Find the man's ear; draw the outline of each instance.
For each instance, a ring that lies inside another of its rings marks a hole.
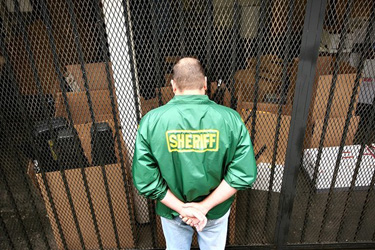
[[[173,92],[175,93],[177,89],[175,84],[172,78],[171,80],[171,84]]]
[[[205,76],[204,90],[207,90],[207,77]]]

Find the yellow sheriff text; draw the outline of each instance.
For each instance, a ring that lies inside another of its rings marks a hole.
[[[166,132],[166,139],[168,147],[169,152],[177,151],[178,152],[199,152],[214,151],[218,151],[219,147],[219,131],[214,129],[207,129],[203,130],[170,130]]]

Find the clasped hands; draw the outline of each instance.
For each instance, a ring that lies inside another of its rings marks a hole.
[[[209,210],[202,205],[202,204],[192,202],[194,203],[187,203],[183,205],[182,206],[182,210],[180,214],[180,218],[187,224],[197,229],[197,231],[202,231],[206,225],[207,223],[207,219],[206,215],[208,211]]]

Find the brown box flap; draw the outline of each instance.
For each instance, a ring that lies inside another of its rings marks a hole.
[[[88,83],[90,90],[108,90],[108,86],[107,73],[105,67],[105,63],[91,63],[87,64],[84,64],[85,69]],[[74,77],[81,90],[81,91],[85,91],[83,76],[80,63],[75,65],[66,65],[67,72],[70,72]],[[114,84],[113,71],[111,62],[108,63],[111,79],[112,86]]]
[[[71,92],[67,93],[67,97],[71,112],[73,120],[75,125],[87,123],[92,122],[88,104],[87,97],[85,92]],[[97,122],[109,120],[113,120],[112,108],[111,103],[109,92],[108,90],[98,90],[94,91],[90,91],[96,123]],[[58,93],[56,100],[56,116],[64,117],[68,118],[63,98],[62,93]],[[117,102],[115,97],[115,105],[116,113],[118,116]]]

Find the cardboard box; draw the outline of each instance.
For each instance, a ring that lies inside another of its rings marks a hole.
[[[141,108],[141,112],[142,116],[143,116],[153,109],[159,107],[159,101],[158,97],[152,98],[147,100],[145,99],[141,96],[140,99]]]
[[[256,117],[255,134],[255,141],[252,142],[254,147],[254,152],[257,153],[266,144],[266,149],[260,157],[257,162],[271,163],[273,155],[276,129],[278,115],[269,111],[273,110],[277,110],[277,105],[271,104],[263,104],[258,106],[258,109]],[[281,119],[278,142],[277,143],[278,147],[276,159],[276,164],[283,165],[285,162],[285,158],[288,138],[290,125],[291,116],[287,115],[282,115]],[[245,123],[250,114],[251,110],[243,110],[239,112]],[[251,135],[251,128],[252,118],[250,118],[246,124],[246,125]],[[260,108],[261,108],[267,111],[262,111]],[[266,107],[268,108],[262,108],[262,106]]]
[[[260,69],[262,70],[266,70],[270,68],[272,69],[276,66],[278,71],[282,70],[282,68],[283,60],[279,57],[276,55],[271,54],[267,54],[260,57]],[[249,57],[251,58],[247,58],[247,69],[252,69],[255,71],[257,62],[256,57]],[[270,67],[271,64],[274,67]],[[280,67],[281,65],[281,69]]]
[[[38,41],[36,42],[31,42],[30,45],[31,52],[34,58],[36,70],[44,93],[53,94],[59,89],[59,81],[54,67],[52,51],[49,44],[46,27],[41,20],[37,20],[28,26],[28,36],[30,41]],[[19,87],[19,90],[22,95],[33,95],[38,93],[37,86],[34,75],[26,48],[24,40],[20,32],[20,34],[16,36],[9,36],[8,47],[9,60],[14,71],[15,79]]]
[[[257,111],[260,111],[264,113],[266,112],[267,113],[278,114],[278,108],[279,108],[278,104],[268,103],[259,102],[258,104],[257,102]],[[237,109],[237,113],[238,111],[241,115],[241,112],[246,112],[253,109],[253,107],[254,103],[250,102],[240,102],[242,103],[238,103]],[[290,117],[292,110],[292,106],[290,105],[282,105],[282,110],[281,114],[284,115],[289,115]]]
[[[320,119],[324,119],[329,95],[329,90],[332,83],[334,63],[335,59],[332,57],[318,57],[315,81],[314,83],[310,106],[310,113],[309,120],[313,122]],[[333,118],[346,116],[348,110],[357,70],[345,62],[340,63],[339,73],[337,79],[334,97],[331,106],[330,118]],[[298,59],[295,59],[290,68],[290,86],[289,86],[287,102],[291,104],[293,100],[297,75],[298,65]],[[357,102],[355,100],[354,109],[355,110]],[[358,96],[356,96],[357,101]]]
[[[271,174],[272,167],[271,163],[264,163],[262,162],[257,164],[257,178],[252,187],[252,189],[265,191],[269,191],[269,187]],[[284,165],[275,165],[274,179],[271,191],[276,192],[281,192],[282,181],[284,169]]]
[[[255,74],[253,70],[238,70],[235,75],[235,94],[238,99],[238,102],[253,102],[255,95]],[[259,103],[268,99],[273,100],[277,98],[279,92],[280,84],[269,81],[268,80],[260,79],[259,82],[258,97]]]
[[[121,247],[124,248],[133,248],[135,245],[129,213],[134,217],[133,199],[131,192],[129,197],[132,207],[128,207],[122,174],[121,163],[104,166],[107,178]],[[104,248],[117,248],[114,231],[112,225],[108,201],[103,180],[102,170],[100,166],[85,168],[85,171],[97,221]],[[98,249],[97,239],[93,223],[80,168],[73,169],[65,170],[66,177],[84,241],[86,245],[87,249]],[[55,203],[57,212],[66,241],[69,249],[80,249],[80,244],[63,180],[59,171],[45,173]],[[55,239],[59,249],[64,249],[57,226],[47,194],[46,188],[41,175],[33,173],[36,178],[38,187],[41,192],[52,228]],[[75,126],[85,154],[91,163],[91,136],[90,131],[92,124],[89,123]],[[123,155],[126,156],[126,150],[121,130],[120,131],[120,138],[122,146]],[[117,138],[115,138],[115,150],[117,158],[120,162],[117,143]],[[115,131],[113,121],[107,121],[111,127],[114,137]],[[128,181],[131,177],[126,172]],[[125,159],[125,168],[127,165],[127,159]]]
[[[162,87],[161,89],[160,87],[162,101],[162,105],[164,105],[171,100],[174,96],[173,90],[172,87]],[[159,97],[159,88],[157,88],[155,89],[156,95],[157,100]]]
[[[0,74],[3,67],[4,64],[5,66],[5,61],[4,57],[0,56]]]
[[[71,112],[73,120],[75,125],[87,123],[92,122],[88,104],[87,97],[85,92],[71,92],[67,93],[67,97]],[[111,104],[110,95],[108,90],[97,90],[93,91],[90,91],[96,123],[97,122],[109,120],[113,120],[112,108]],[[56,99],[56,116],[64,117],[68,118],[63,98],[62,93],[58,93]],[[117,102],[115,97],[115,103],[116,113],[118,116]]]
[[[351,184],[360,148],[360,145],[353,145],[351,146],[345,146],[342,154],[337,177],[334,188],[349,188]],[[339,147],[327,147],[323,149],[320,164],[318,169],[318,173],[316,181],[315,189],[320,190],[330,189],[339,150]],[[375,157],[374,150],[367,147],[364,152],[355,184],[355,187],[366,187],[370,186],[372,176],[375,169]],[[318,149],[307,149],[304,151],[303,162],[303,167],[312,181],[318,152]]]
[[[255,82],[255,73],[254,69],[250,68],[250,69],[239,70],[235,73],[234,77],[235,83],[235,96],[238,97],[238,93],[243,89],[242,94],[247,97],[245,98],[243,99],[245,100],[249,99],[248,101],[250,101],[249,97],[248,96],[254,87],[253,86]]]
[[[340,117],[336,118],[328,118],[328,124],[325,136],[323,147],[339,146],[341,142],[342,135],[345,124],[346,117]],[[308,124],[306,131],[306,137],[307,143],[305,144],[305,148],[318,148],[319,146],[321,136],[323,128],[324,119],[319,119],[312,124]],[[350,121],[350,122],[346,138],[345,145],[352,145],[353,143],[354,137],[357,130],[358,125],[360,117],[358,116],[353,116]]]
[[[228,89],[225,84],[226,83],[222,83],[221,88],[223,89],[220,91],[224,91],[223,95],[222,96],[222,100],[214,100],[214,96],[216,91],[217,91],[217,82],[212,82],[210,86],[211,88],[211,95],[210,99],[218,103],[227,107],[230,107],[231,105],[231,95]]]
[[[108,90],[108,86],[107,73],[105,69],[105,63],[89,63],[84,65],[90,91],[97,90]],[[67,72],[70,72],[73,76],[82,92],[85,91],[83,75],[80,64],[66,66]],[[114,91],[114,83],[112,65],[109,61],[109,68],[112,86]]]
[[[173,78],[173,74],[165,74],[165,87],[171,87],[171,81]]]
[[[133,209],[128,207],[126,197],[120,164],[106,165],[105,168],[112,202],[121,248],[134,248],[135,246],[130,218],[128,211],[133,211]],[[104,248],[109,249],[117,248],[115,236],[111,221],[110,211],[104,185],[102,172],[100,167],[88,167],[85,171],[95,213]],[[81,169],[71,169],[65,171],[66,177],[82,234],[87,249],[97,249],[99,248],[92,218],[81,173]],[[79,239],[63,181],[60,172],[48,172],[46,176],[55,205],[57,214],[60,221],[67,245],[69,249],[80,249],[81,247]],[[41,174],[37,174],[37,178],[56,242],[59,249],[64,249],[52,210]]]

